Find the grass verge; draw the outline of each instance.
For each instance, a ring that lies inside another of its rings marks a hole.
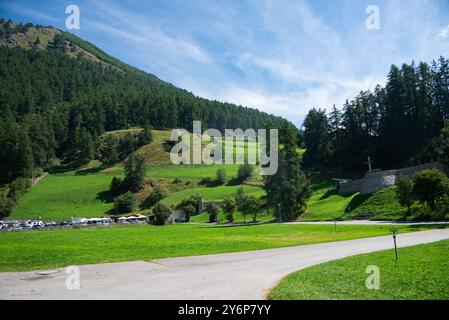
[[[395,259],[393,250],[355,256],[311,267],[292,274],[287,277],[269,293],[269,299],[274,300],[400,300],[449,300],[449,240],[435,243],[399,249],[399,263]],[[379,266],[380,274],[380,290],[368,290],[366,286],[366,280],[370,274],[366,273],[367,266]]]
[[[335,231],[334,226],[312,225],[290,225],[269,224],[230,227],[226,226],[191,225],[170,225],[163,227],[159,227],[147,225],[117,226],[98,228],[76,229],[63,229],[22,232],[0,233],[0,271],[22,271],[40,269],[45,269],[75,265],[151,259],[184,256],[213,254],[302,245],[385,235],[389,233],[389,226],[341,226]],[[397,226],[401,233],[428,229],[430,227],[419,227]]]

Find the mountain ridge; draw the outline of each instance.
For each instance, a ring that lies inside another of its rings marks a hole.
[[[77,36],[69,32],[64,31],[52,26],[45,26],[29,23],[23,24],[0,18],[0,45],[6,46],[11,48],[16,47],[27,49],[61,50],[74,59],[81,57],[90,61],[100,63],[122,72],[129,72],[144,75],[163,84],[192,95],[197,98],[220,103],[228,104],[257,111],[272,116],[280,118],[282,117],[259,110],[254,107],[231,103],[214,99],[207,99],[197,95],[185,89],[177,87],[171,83],[164,80],[155,75],[128,64],[112,56],[92,43]]]

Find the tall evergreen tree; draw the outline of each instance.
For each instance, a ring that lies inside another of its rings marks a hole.
[[[289,221],[293,220],[306,209],[306,201],[310,198],[311,194],[310,183],[301,169],[300,163],[302,159],[297,150],[296,137],[296,132],[290,125],[286,124],[281,131],[281,138],[280,142],[283,146],[280,151],[279,158],[279,166],[276,175],[265,177],[265,181],[264,188],[267,194],[266,199],[268,205],[273,209],[278,220]]]
[[[306,147],[306,151],[304,155],[304,162],[308,165],[322,165],[326,163],[331,155],[331,151],[328,119],[325,110],[315,109],[309,110],[309,112],[304,121],[304,140]]]

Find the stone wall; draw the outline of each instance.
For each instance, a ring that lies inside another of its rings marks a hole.
[[[338,183],[338,194],[344,195],[351,194],[358,192],[362,194],[370,194],[389,187],[396,184],[396,180],[400,177],[407,179],[411,178],[418,172],[423,170],[435,168],[445,172],[445,168],[440,164],[435,162],[422,165],[402,169],[382,171],[376,171],[367,173],[364,178],[358,180],[347,182]]]

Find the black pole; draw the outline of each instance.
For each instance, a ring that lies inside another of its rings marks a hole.
[[[393,235],[395,249],[395,253],[396,261],[398,261],[398,255],[397,246],[396,239],[396,235]]]

